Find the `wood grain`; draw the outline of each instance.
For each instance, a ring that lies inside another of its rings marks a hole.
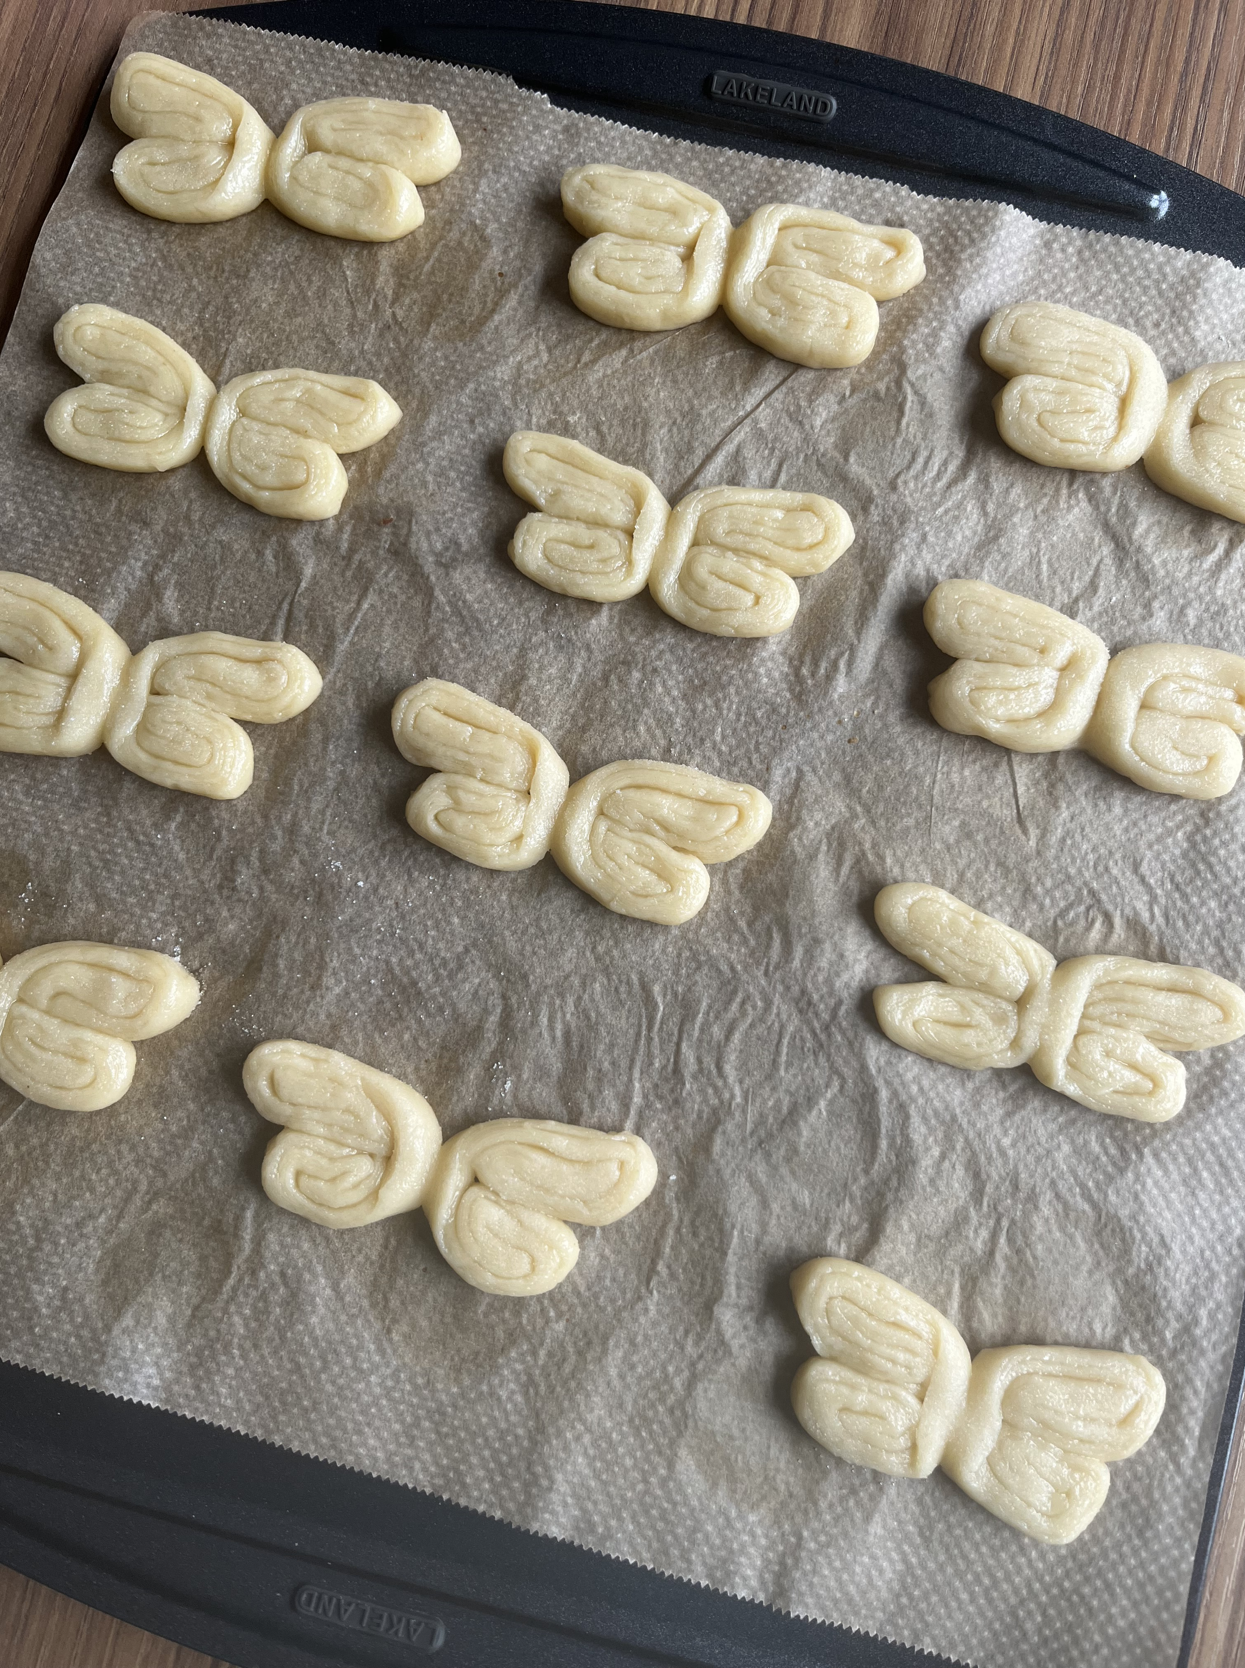
[[[826,0],[639,0],[648,9],[683,12],[772,28],[883,54],[986,85],[1078,118],[1159,152],[1240,191],[1245,191],[1245,0]],[[0,336],[7,329],[37,230],[72,161],[95,95],[129,18],[145,10],[193,10],[188,0],[0,0],[0,291]],[[225,1668],[210,1658],[147,1635],[6,1571],[0,1571],[0,1630],[5,1668]],[[1245,1452],[1239,1444],[1233,1459],[1190,1668],[1245,1668]]]

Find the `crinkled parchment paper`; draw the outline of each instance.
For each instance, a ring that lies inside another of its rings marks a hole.
[[[1010,207],[944,201],[834,171],[671,140],[558,109],[496,76],[164,16],[126,38],[221,76],[278,128],[300,102],[359,92],[443,104],[463,139],[462,167],[424,192],[427,222],[408,240],[377,247],[319,237],[264,207],[226,226],[168,226],[128,209],[108,179],[119,136],[101,110],[42,233],[0,369],[3,562],[82,596],[138,648],[151,638],[209,627],[299,644],[325,672],[324,695],[304,717],[255,735],[256,785],[232,805],[159,790],[107,758],[2,760],[0,952],[81,936],[172,951],[203,981],[203,1004],[177,1032],[141,1046],[136,1086],[115,1109],[88,1116],[45,1111],[1,1090],[0,1341],[8,1359],[415,1485],[520,1524],[769,1603],[1001,1668],[1131,1668],[1174,1661],[1245,1277],[1240,1181],[1245,1045],[1191,1057],[1189,1106],[1172,1126],[1152,1128],[1087,1112],[1018,1071],[971,1076],[902,1053],[876,1030],[867,993],[875,983],[917,975],[875,932],[870,900],[884,882],[926,877],[1067,955],[1111,951],[1245,974],[1241,888],[1245,790],[1208,805],[1145,793],[1081,754],[1023,757],[936,728],[922,693],[943,662],[920,628],[920,603],[939,579],[977,575],[1066,611],[1117,646],[1162,639],[1242,649],[1241,528],[1161,494],[1138,468],[1103,478],[1041,469],[1000,444],[975,337],[994,308],[1035,295],[1118,320],[1151,341],[1170,374],[1243,351],[1245,274],[1216,259],[1034,222]],[[1168,1410],[1145,1451],[1119,1467],[1099,1520],[1067,1549],[1028,1543],[942,1479],[899,1482],[834,1461],[800,1432],[787,1401],[792,1370],[810,1353],[785,1290],[793,1266],[824,1252],[860,1259],[903,1281],[952,1317],[972,1347],[1048,1340],[1145,1353],[1167,1376]],[[335,1234],[275,1209],[259,1189],[265,1126],[243,1098],[239,1066],[256,1040],[290,1034],[342,1049],[419,1086],[451,1132],[486,1117],[549,1116],[640,1132],[659,1156],[661,1184],[634,1216],[583,1240],[575,1276],[531,1302],[483,1297],[449,1272],[418,1214]],[[710,903],[691,925],[665,930],[610,915],[545,863],[509,877],[477,870],[418,840],[401,815],[417,774],[392,747],[387,712],[399,689],[429,674],[460,681],[540,727],[578,775],[628,755],[685,761],[765,788],[776,810],[763,845],[715,873]],[[877,350],[856,370],[818,373],[768,357],[719,316],[677,333],[641,336],[600,327],[570,306],[558,178],[568,165],[599,159],[668,170],[719,196],[737,223],[762,201],[792,199],[916,229],[931,276],[883,312]],[[692,488],[736,482],[826,493],[848,507],[859,536],[831,573],[804,581],[795,627],[775,640],[730,642],[683,630],[645,597],[606,608],[556,597],[517,574],[504,551],[521,506],[499,468],[504,439],[516,427],[555,430],[649,472],[672,502]],[[169,331],[216,380],[286,363],[378,378],[406,411],[386,441],[347,461],[351,492],[336,520],[306,525],[264,518],[223,492],[202,459],[165,477],[115,475],[59,456],[41,434],[43,409],[73,379],[51,349],[54,319],[78,301],[110,302]]]

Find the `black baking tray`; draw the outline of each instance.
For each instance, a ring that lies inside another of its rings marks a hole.
[[[727,1668],[945,1668],[946,1660],[841,1628],[816,1624],[517,1529],[431,1496],[229,1432],[0,1363],[0,1563],[139,1626],[245,1668],[392,1668],[433,1660],[442,1668],[632,1668],[645,1663]],[[1245,198],[1126,141],[1008,96],[867,53],[751,27],[568,0],[289,0],[201,14],[368,49],[496,69],[568,106],[676,136],[828,164],[945,196],[1009,201],[1043,220],[1125,234],[1221,256],[1245,267]],[[1245,1371],[1245,1316],[1242,1320],[1197,1549],[1179,1663],[1188,1662]]]

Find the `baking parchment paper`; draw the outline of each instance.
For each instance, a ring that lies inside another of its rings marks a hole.
[[[125,773],[107,757],[2,760],[0,953],[81,936],[178,954],[204,984],[203,1004],[174,1034],[140,1045],[136,1085],[114,1110],[82,1116],[37,1109],[1,1088],[0,1339],[9,1360],[423,1488],[524,1526],[797,1612],[1004,1668],[1130,1667],[1174,1662],[1245,1279],[1240,1173],[1245,1045],[1190,1057],[1190,1104],[1172,1126],[1152,1128],[1083,1111],[1019,1070],[972,1076],[903,1053],[875,1028],[872,985],[919,974],[873,928],[870,900],[886,881],[929,878],[1066,955],[1106,951],[1200,965],[1241,980],[1243,791],[1209,805],[1148,794],[1081,754],[1024,757],[940,731],[927,715],[924,683],[944,665],[919,624],[922,599],[943,577],[978,576],[1065,610],[1117,646],[1164,639],[1242,650],[1241,528],[1162,494],[1139,469],[1102,477],[1041,469],[1001,445],[975,340],[994,308],[1035,295],[1122,322],[1152,342],[1169,374],[1242,353],[1245,275],[1219,259],[1036,222],[1009,206],[945,201],[831,170],[672,140],[556,108],[502,78],[180,17],[158,17],[125,38],[222,77],[279,129],[299,103],[358,92],[445,106],[464,145],[459,171],[425,191],[425,226],[387,247],[325,239],[264,207],[225,226],[168,226],[128,209],[108,178],[119,137],[102,106],[40,238],[0,369],[3,562],[82,596],[132,644],[209,627],[299,644],[325,672],[323,697],[299,720],[254,733],[255,786],[231,805],[168,792]],[[1044,1340],[1143,1352],[1167,1377],[1168,1411],[1144,1452],[1117,1467],[1105,1510],[1072,1547],[1036,1546],[983,1512],[944,1478],[899,1482],[834,1461],[799,1430],[788,1403],[790,1377],[810,1351],[786,1293],[791,1268],[825,1252],[862,1260],[907,1284],[954,1319],[971,1347]],[[574,1277],[530,1302],[486,1298],[451,1274],[418,1214],[335,1234],[273,1208],[258,1186],[266,1126],[243,1098],[239,1066],[257,1040],[292,1035],[342,1049],[419,1086],[450,1133],[487,1117],[548,1116],[640,1132],[660,1158],[658,1190],[630,1219],[582,1238]],[[387,712],[401,687],[431,674],[461,682],[540,727],[578,775],[619,757],[675,759],[763,787],[776,813],[759,848],[714,873],[710,903],[692,924],[667,930],[610,915],[545,863],[508,877],[477,870],[418,840],[401,815],[418,774],[393,749]],[[762,201],[795,200],[917,230],[930,277],[883,311],[877,348],[857,370],[818,373],[770,358],[718,316],[676,333],[643,336],[602,328],[570,305],[560,173],[590,159],[665,169],[720,197],[737,224]],[[523,507],[501,477],[501,447],[516,427],[561,432],[650,473],[671,502],[695,487],[734,483],[828,493],[853,515],[857,543],[828,575],[805,580],[794,628],[772,641],[728,642],[682,629],[645,597],[605,608],[554,596],[517,574],[504,549]],[[305,525],[265,518],[227,495],[201,459],[165,477],[117,475],[63,458],[42,437],[42,411],[73,379],[51,349],[54,319],[78,301],[110,302],[169,331],[216,380],[286,363],[378,378],[406,412],[393,435],[347,462],[351,490],[337,519]]]

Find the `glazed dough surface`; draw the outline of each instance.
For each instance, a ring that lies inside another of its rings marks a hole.
[[[289,1039],[265,1042],[250,1053],[243,1067],[243,1087],[260,1115],[284,1127],[267,1148],[262,1174],[263,1188],[273,1202],[320,1225],[338,1229],[362,1226],[418,1207],[442,1144],[439,1122],[427,1101],[407,1084],[334,1050]]]
[[[560,182],[565,217],[588,241],[573,256],[568,281],[573,302],[585,314],[607,325],[651,331],[681,327],[711,315],[721,302],[732,227],[725,210],[714,198],[668,175],[628,169],[608,164],[593,164],[569,170]]]
[[[1185,1101],[1185,1068],[1169,1054],[1218,1046],[1245,1036],[1245,990],[1207,971],[1116,956],[1086,956],[1059,963],[1039,945],[938,888],[923,883],[901,883],[884,888],[874,904],[878,925],[892,946],[938,976],[939,983],[883,986],[873,992],[879,1025],[891,1040],[930,1059],[970,1069],[1028,1064],[1042,1083],[1093,1110],[1149,1122],[1164,1122],[1180,1111]]]
[[[519,571],[554,592],[598,602],[621,601],[643,590],[670,516],[669,505],[651,480],[640,471],[617,463],[572,440],[529,430],[511,434],[503,455],[503,471],[512,490],[537,510],[520,520],[508,551]]]
[[[425,1194],[424,1208],[441,1254],[464,1280],[486,1293],[529,1297],[549,1290],[568,1276],[578,1260],[579,1245],[567,1222],[599,1227],[619,1220],[650,1195],[658,1175],[651,1150],[637,1135],[606,1133],[550,1121],[509,1119],[472,1126],[446,1143]]]
[[[928,598],[923,615],[928,633],[945,653],[957,657],[956,665],[929,684],[931,713],[942,727],[955,733],[975,735],[1020,752],[1046,752],[1077,746],[1090,720],[1108,663],[1108,648],[1094,633],[1051,608],[980,581],[957,579],[940,583]]]
[[[494,870],[522,870],[540,861],[548,850],[553,826],[567,793],[569,771],[546,737],[514,715],[456,684],[429,678],[401,692],[392,709],[392,731],[399,750],[409,762],[435,771],[412,795],[406,806],[407,821],[417,834],[466,861]]]
[[[791,1392],[796,1417],[811,1437],[840,1458],[896,1476],[919,1478],[929,1476],[939,1463],[948,1436],[963,1409],[970,1375],[970,1352],[955,1327],[934,1308],[891,1279],[860,1264],[826,1256],[806,1263],[792,1274],[790,1283],[798,1314],[818,1353],[796,1373]]]
[[[1135,463],[1150,444],[1167,405],[1167,382],[1154,352],[1136,335],[1106,321],[1051,303],[1030,300],[1000,310],[989,319],[980,341],[981,356],[992,369],[1010,379],[993,402],[1000,435],[1012,449],[1040,464],[1101,473],[1123,469]]]
[[[281,723],[307,709],[321,692],[321,677],[313,662],[299,649],[284,643],[259,641],[208,631],[154,642],[128,662],[106,723],[104,740],[109,752],[123,767],[158,785],[217,799],[235,799],[248,789],[253,775],[253,750],[248,736],[235,720],[266,724]]]
[[[691,767],[651,761],[630,760],[605,766],[572,785],[553,832],[551,848],[559,867],[577,885],[616,913],[662,924],[678,924],[693,918],[707,899],[710,882],[706,865],[729,860],[754,846],[769,828],[773,808],[764,794],[749,785],[730,782]]]
[[[1165,1405],[1166,1387],[1161,1374],[1143,1357],[1093,1349],[1031,1345],[981,1351],[973,1362],[966,1407],[949,1438],[941,1468],[976,1501],[1005,1522],[1040,1542],[1063,1545],[1080,1535],[1104,1503],[1111,1479],[1107,1464],[1133,1455],[1154,1432]]]
[[[1168,385],[1166,409],[1154,437],[1143,458],[1148,476],[1160,487],[1190,503],[1245,523],[1245,362],[1226,362],[1203,365]]]
[[[789,629],[801,601],[792,576],[822,573],[839,558],[855,539],[851,521],[840,505],[821,496],[766,489],[723,487],[698,491],[682,499],[673,512],[649,576],[649,590],[664,611],[692,629],[727,637],[767,637]]]
[[[181,63],[150,53],[131,53],[118,68],[111,95],[111,115],[117,126],[134,140],[117,154],[111,169],[118,191],[134,208],[165,221],[198,223],[225,221],[253,210],[265,197],[265,173],[274,136],[250,104],[222,83]]]
[[[905,229],[866,225],[834,212],[790,204],[767,204],[757,210],[736,233],[727,273],[725,308],[732,321],[746,337],[782,359],[818,369],[859,365],[873,349],[879,324],[877,301],[898,297],[925,278],[922,247],[916,236]]]
[[[0,752],[66,757],[87,754],[101,746],[108,711],[130,655],[127,645],[93,610],[73,596],[43,582],[18,573],[0,572],[0,723]]]
[[[267,190],[272,201],[287,217],[314,231],[343,238],[375,242],[399,239],[422,225],[425,212],[416,186],[441,180],[457,167],[462,154],[448,114],[431,106],[365,97],[347,97],[313,103],[296,110],[272,149],[267,168]]]
[[[269,515],[300,520],[321,520],[338,513],[349,482],[338,456],[369,448],[391,431],[401,418],[401,409],[376,381],[289,368],[248,374],[230,381],[213,403],[204,439],[208,459],[215,476],[234,496]]]
[[[63,1111],[96,1111],[116,1103],[131,1085],[136,1065],[135,1042],[154,1037],[177,1026],[196,1007],[200,993],[197,981],[176,961],[160,953],[87,942],[60,942],[23,952],[0,967],[0,1078],[30,1101]]]
[[[44,419],[45,433],[58,450],[81,461],[125,472],[161,472],[180,466],[196,456],[203,444],[208,412],[216,393],[215,385],[176,342],[147,322],[102,305],[86,304],[70,308],[56,323],[52,337],[59,356],[85,383],[61,394],[49,406]]]

